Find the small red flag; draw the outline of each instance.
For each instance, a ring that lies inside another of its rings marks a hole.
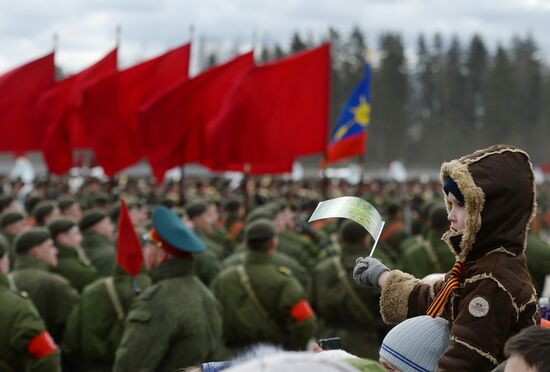
[[[118,265],[132,276],[136,276],[139,274],[143,260],[143,256],[141,246],[137,235],[129,216],[125,201],[121,198],[121,206],[118,227],[117,258]]]

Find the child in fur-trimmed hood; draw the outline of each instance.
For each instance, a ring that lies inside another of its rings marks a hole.
[[[528,227],[536,211],[534,176],[528,154],[515,147],[507,145],[495,145],[443,164],[441,168],[441,175],[451,228],[442,237],[456,257],[455,264],[444,280],[431,284],[424,283],[410,275],[397,270],[390,271],[375,258],[359,258],[354,271],[354,279],[361,285],[382,287],[380,303],[381,313],[385,323],[395,324],[411,317],[427,314],[435,317],[442,316],[449,321],[451,329],[451,341],[439,361],[438,370],[447,371],[489,371],[504,359],[503,348],[507,339],[526,327],[541,323],[535,291],[529,275],[524,252]]]

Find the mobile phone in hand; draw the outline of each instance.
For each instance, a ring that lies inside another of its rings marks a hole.
[[[330,338],[320,339],[319,341],[319,345],[321,349],[326,350],[332,350],[341,349],[341,341],[340,337],[333,337],[335,338]]]

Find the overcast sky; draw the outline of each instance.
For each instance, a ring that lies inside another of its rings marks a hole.
[[[193,57],[195,66],[199,54],[198,41],[203,39],[208,48],[218,48],[226,53],[237,45],[243,50],[250,46],[254,33],[258,42],[288,44],[291,34],[296,31],[316,42],[326,35],[329,25],[347,34],[353,25],[357,25],[366,33],[369,46],[376,46],[378,35],[383,31],[401,32],[410,53],[414,50],[418,33],[423,32],[430,36],[438,30],[447,38],[455,34],[465,41],[474,33],[480,33],[492,51],[497,43],[508,45],[512,35],[526,36],[530,32],[541,49],[541,58],[550,62],[550,0],[284,0],[261,1],[255,0],[0,0],[0,74],[27,61],[41,56],[52,49],[54,32],[59,35],[56,63],[68,72],[75,72],[93,63],[115,45],[115,26],[122,26],[120,65],[124,67],[155,55],[189,40],[191,24],[195,28]]]

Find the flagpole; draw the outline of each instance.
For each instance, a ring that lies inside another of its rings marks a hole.
[[[358,195],[363,191],[364,181],[366,170],[367,163],[366,159],[367,143],[367,128],[365,128],[365,132],[364,134],[365,138],[363,146],[363,152],[359,157],[360,175],[360,179],[358,185]],[[372,53],[370,49],[366,47],[365,54],[365,64],[371,65],[371,57]],[[370,84],[372,90],[372,80]],[[369,101],[369,106],[371,103]],[[370,117],[369,122],[370,124]]]
[[[250,198],[248,186],[251,167],[250,163],[246,162],[243,166],[243,178],[242,183],[241,185],[244,198],[245,215],[248,215],[248,213],[250,209]]]

